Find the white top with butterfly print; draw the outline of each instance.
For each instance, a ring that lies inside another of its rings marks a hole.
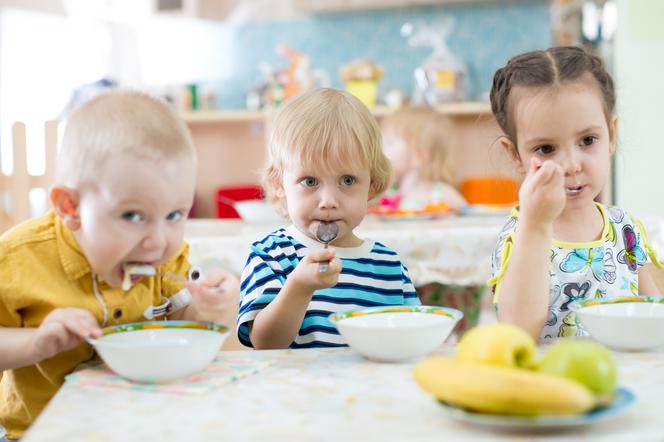
[[[540,343],[566,336],[582,336],[587,334],[568,307],[571,302],[580,299],[586,299],[638,295],[638,271],[649,259],[656,261],[655,252],[647,241],[647,237],[641,223],[621,208],[596,204],[604,219],[604,229],[600,239],[591,242],[571,243],[553,240],[551,247],[550,286],[550,298],[549,317],[540,336]],[[500,234],[498,242],[492,255],[492,277],[487,284],[493,287],[494,295],[493,303],[496,310],[502,279],[508,264],[518,222],[519,210],[515,207]]]

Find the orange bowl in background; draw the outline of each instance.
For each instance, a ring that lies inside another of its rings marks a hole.
[[[504,205],[514,203],[518,201],[518,193],[519,185],[517,181],[509,177],[475,177],[466,179],[461,183],[460,191],[466,200],[468,204],[495,204]]]

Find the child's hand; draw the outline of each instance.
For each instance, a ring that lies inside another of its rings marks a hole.
[[[89,336],[96,338],[101,336],[101,331],[95,318],[89,311],[78,308],[60,308],[54,310],[46,316],[41,324],[37,329],[32,341],[33,351],[37,362],[50,358],[61,352],[69,350],[77,346],[83,342],[85,337]]]
[[[334,248],[327,248],[311,252],[302,259],[294,270],[288,277],[291,282],[304,290],[313,292],[315,290],[331,287],[337,284],[342,267],[340,259],[336,257],[336,253]],[[329,260],[329,269],[325,272],[319,271],[319,264]]]
[[[520,210],[522,219],[527,222],[539,225],[551,223],[562,213],[566,202],[566,195],[564,187],[564,172],[558,164],[552,161],[546,161],[542,164],[537,158],[532,158],[529,170],[521,186],[519,193]]]
[[[189,307],[194,318],[198,320],[211,321],[229,326],[235,322],[238,308],[240,292],[238,279],[228,271],[218,268],[205,272],[202,282],[190,282],[187,286],[192,296],[191,304]]]

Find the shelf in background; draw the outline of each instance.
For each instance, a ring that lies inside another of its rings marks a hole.
[[[212,111],[200,111],[186,112],[182,113],[184,120],[189,124],[231,123],[262,122],[272,112],[266,111],[232,110],[214,110]],[[444,114],[454,117],[479,116],[491,115],[490,103],[486,102],[453,102],[443,104],[436,106],[437,110]],[[379,106],[372,109],[372,113],[378,118],[391,114],[394,110],[384,106]]]
[[[262,111],[236,110],[213,110],[209,111],[193,111],[180,113],[182,116],[186,123],[193,124],[201,123],[234,122],[251,122],[264,120],[267,113]]]
[[[475,116],[486,115],[491,115],[491,111],[490,104],[487,102],[463,101],[465,102],[452,102],[438,105],[434,107],[440,112],[451,117]],[[372,113],[379,118],[389,115],[395,111],[394,109],[384,106],[379,106],[372,109]]]

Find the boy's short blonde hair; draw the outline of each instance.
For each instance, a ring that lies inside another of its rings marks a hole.
[[[270,202],[277,204],[281,212],[285,215],[285,207],[276,195],[276,191],[281,185],[284,170],[290,165],[306,165],[313,164],[331,168],[346,165],[351,161],[357,161],[370,170],[370,182],[369,199],[374,198],[386,190],[389,184],[391,169],[390,162],[382,152],[380,128],[372,114],[358,99],[347,92],[330,88],[318,88],[302,94],[290,101],[279,111],[274,119],[268,149],[267,162],[263,177],[263,186],[267,197]]]
[[[145,93],[134,91],[114,91],[103,93],[78,107],[68,119],[58,159],[56,178],[58,184],[76,187],[94,177],[98,167],[103,167],[104,159],[111,155],[128,154],[151,160],[181,156],[195,159],[196,155],[190,133],[185,123],[173,109],[165,101]]]
[[[383,124],[384,131],[401,138],[406,145],[411,155],[425,159],[421,166],[420,174],[421,178],[427,181],[453,183],[454,178],[450,164],[450,152],[453,142],[451,138],[451,126],[449,118],[432,108],[424,106],[411,106],[400,109],[384,119]]]

